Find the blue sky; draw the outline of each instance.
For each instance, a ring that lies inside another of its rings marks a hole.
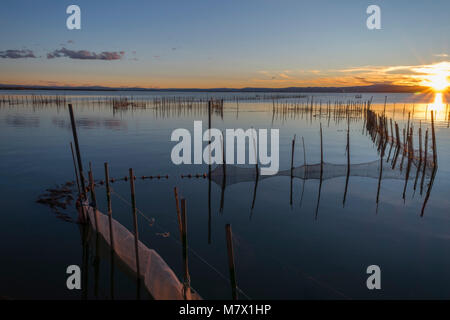
[[[233,1],[193,1],[48,1],[2,0],[0,14],[0,51],[30,49],[37,58],[0,58],[0,83],[90,85],[136,86],[151,87],[243,87],[248,86],[281,87],[293,85],[341,85],[347,83],[361,84],[359,78],[363,78],[366,82],[383,81],[382,77],[370,77],[380,68],[392,66],[422,66],[449,60],[450,1],[330,1]],[[123,58],[116,60],[81,60],[66,56],[47,60],[47,54],[62,48],[72,51],[107,52],[124,52]],[[374,3],[381,7],[382,30],[367,30],[366,25],[366,7]],[[66,9],[71,3],[81,7],[82,30],[66,30]],[[364,66],[375,67],[370,74],[364,73],[355,79],[341,71]]]

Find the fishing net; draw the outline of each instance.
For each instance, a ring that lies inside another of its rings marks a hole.
[[[140,240],[138,244],[139,264],[139,276],[145,286],[154,299],[161,300],[184,300],[184,287],[173,271],[155,250],[147,248]],[[134,236],[127,228],[111,217],[111,226],[113,237],[113,242],[112,246],[116,255],[133,273],[137,274],[136,253]],[[91,227],[100,234],[107,243],[111,245],[110,234],[110,218],[96,209],[96,214],[94,214],[94,208],[86,204],[84,206],[87,213]],[[196,300],[201,299],[196,293],[192,293],[192,299]]]
[[[256,168],[242,167],[235,165],[225,164],[227,165],[218,165],[215,169],[211,171],[211,180],[217,184],[222,186],[225,178],[225,186],[231,185],[243,182],[248,182],[255,181],[257,175]],[[380,173],[380,160],[376,160],[370,162],[350,165],[350,169],[349,176],[355,176],[379,179]],[[304,165],[293,168],[292,175],[295,178],[299,178],[304,180],[321,178],[321,163],[318,164]],[[324,162],[322,172],[322,180],[325,180],[340,177],[346,177],[348,169],[347,164],[334,164]],[[406,173],[406,165],[407,159],[404,159],[403,169],[400,169],[400,158],[396,167],[394,168],[384,160],[381,179],[393,179],[404,180]],[[291,176],[291,169],[280,171],[275,175],[267,176],[259,175],[257,180],[262,180],[279,176]],[[417,173],[422,173],[422,169],[418,170],[416,161],[411,161],[411,168],[409,174],[409,178],[415,178]],[[428,164],[425,171],[426,176],[431,176],[431,169]]]

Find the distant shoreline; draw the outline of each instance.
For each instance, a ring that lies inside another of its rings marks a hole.
[[[386,84],[381,84],[365,86],[341,87],[298,87],[276,88],[212,88],[208,89],[192,88],[164,88],[160,89],[152,88],[125,88],[93,86],[94,87],[78,87],[32,86],[10,85],[0,85],[0,91],[10,90],[21,91],[27,90],[44,91],[92,91],[115,92],[121,91],[132,92],[215,92],[238,93],[411,93],[424,92],[430,89],[424,87],[398,86]]]

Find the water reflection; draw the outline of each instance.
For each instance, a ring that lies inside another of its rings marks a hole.
[[[436,119],[439,120],[446,120],[447,114],[446,105],[444,105],[443,100],[443,95],[441,92],[437,92],[436,94],[435,92],[435,97],[433,102],[430,106],[428,110],[433,111],[436,113]]]
[[[122,130],[127,128],[127,124],[125,121],[118,119],[109,119],[90,117],[81,117],[76,120],[77,127],[85,129],[91,129],[104,128],[110,130]],[[59,117],[52,117],[52,123],[56,126],[60,128],[64,128],[70,130],[71,128],[70,121]]]
[[[117,177],[131,165],[138,170],[139,208],[152,213],[160,224],[175,217],[172,198],[166,201],[174,186],[180,187],[192,207],[189,211],[190,245],[217,269],[226,274],[226,264],[221,265],[224,252],[221,222],[232,222],[240,243],[250,243],[252,251],[240,255],[240,246],[236,245],[238,274],[243,287],[256,297],[287,298],[310,297],[316,286],[307,287],[297,271],[301,269],[353,297],[366,297],[355,290],[346,271],[368,260],[382,261],[383,255],[392,256],[392,243],[405,235],[409,240],[399,244],[394,253],[411,260],[416,258],[408,253],[419,237],[424,248],[418,258],[434,262],[432,250],[425,250],[437,243],[424,236],[424,231],[440,236],[448,225],[442,218],[446,213],[438,207],[446,203],[441,190],[448,190],[441,184],[447,174],[445,144],[446,130],[439,130],[440,163],[442,167],[434,183],[436,171],[426,164],[432,159],[431,139],[419,140],[416,132],[425,131],[428,123],[420,119],[426,110],[430,121],[430,111],[438,112],[438,121],[446,108],[442,94],[426,109],[426,100],[417,105],[389,102],[386,109],[382,102],[371,106],[376,116],[393,114],[393,122],[383,121],[383,125],[372,132],[367,131],[367,101],[347,101],[343,98],[304,98],[268,101],[225,103],[225,108],[213,113],[213,126],[244,127],[273,124],[282,131],[280,151],[281,160],[292,158],[285,141],[295,135],[304,135],[308,146],[308,157],[304,156],[303,165],[280,171],[278,177],[258,176],[254,167],[233,176],[234,166],[211,168],[212,179],[178,179],[181,170],[194,170],[165,164],[167,134],[174,127],[192,125],[192,118],[206,119],[206,103],[195,105],[164,102],[164,106],[146,109],[134,108],[113,108],[107,104],[88,103],[77,106],[77,127],[92,130],[93,141],[81,141],[86,159],[95,159],[97,167],[105,160],[114,165],[113,177]],[[19,104],[1,111],[6,125],[14,127],[50,124],[55,139],[39,139],[41,150],[54,145],[52,157],[39,158],[33,145],[26,150],[33,156],[19,154],[5,160],[11,165],[20,158],[27,165],[39,166],[45,174],[37,175],[27,166],[25,174],[33,173],[34,184],[28,186],[32,192],[20,196],[34,198],[36,191],[72,174],[72,164],[67,147],[69,135],[54,128],[70,128],[66,106],[46,106],[22,109]],[[94,234],[83,238],[83,285],[85,297],[136,297],[134,285],[124,294],[124,285],[133,282],[133,275],[119,266],[107,246],[99,245]],[[194,256],[192,260],[193,282],[205,298],[228,298],[228,285],[221,283],[218,275],[208,276],[208,269]],[[143,223],[142,228],[143,241],[147,242],[165,258],[176,273],[180,274],[178,250],[152,234],[150,225]],[[145,142],[152,146],[151,151],[143,150],[144,142],[134,137],[135,133],[157,125],[162,135],[147,134]],[[324,142],[325,158],[322,170],[319,161],[319,122],[325,129]],[[114,210],[125,224],[130,222],[129,210],[115,199]],[[26,216],[38,225],[43,215],[28,215],[37,208],[16,210],[21,219]],[[417,190],[424,194],[403,206],[405,191]],[[169,173],[170,179],[140,179],[140,174]],[[419,211],[427,205],[425,218],[417,225],[418,215],[400,215],[396,213]],[[110,151],[99,160],[97,148],[85,148],[90,143],[91,147],[103,143]],[[124,130],[111,140],[99,133],[103,129]],[[339,264],[342,274],[326,276],[328,264]],[[129,190],[116,179],[115,189],[128,199]],[[354,249],[347,245],[350,241],[368,252],[355,257]],[[30,139],[42,138],[44,130],[29,130]],[[256,280],[264,277],[271,274],[267,288],[259,286]],[[19,172],[13,183],[24,185],[32,179],[22,179]],[[379,203],[382,215],[366,214]],[[405,136],[395,135],[394,125],[405,129]],[[179,231],[168,223],[163,227],[173,235]],[[405,138],[414,126],[414,142]],[[38,238],[36,245],[53,249]],[[312,224],[314,216],[320,215],[320,223]],[[250,212],[253,217],[248,222],[248,215],[231,213]],[[418,145],[425,141],[425,148],[418,152]],[[49,178],[48,172],[54,172],[61,176]],[[275,259],[269,260],[264,258],[268,251]],[[283,161],[280,168],[288,168],[288,161]],[[420,155],[425,156],[428,149],[428,160],[420,160]],[[436,249],[447,249],[441,241]],[[333,251],[333,258],[321,253]],[[389,135],[379,139],[385,130]],[[307,241],[319,237],[322,241]],[[312,258],[304,260],[306,252]],[[257,237],[268,233],[271,237]],[[30,110],[36,114],[28,117]],[[433,195],[429,197],[433,183]],[[431,281],[438,277],[428,276]],[[405,123],[410,118],[410,127]]]
[[[18,114],[13,114],[15,115],[7,115],[4,120],[7,125],[11,127],[20,128],[24,128],[28,127],[31,128],[35,128],[39,127],[40,123],[40,120],[38,116],[34,116]]]

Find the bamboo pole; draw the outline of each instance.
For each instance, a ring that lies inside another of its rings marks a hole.
[[[380,163],[379,174],[377,190],[376,203],[376,213],[378,212],[378,208],[379,200],[381,185],[382,176],[383,168],[383,160],[385,148],[385,144],[383,142],[383,138],[382,138],[380,143],[383,144],[380,151]]]
[[[138,296],[140,296],[140,274],[139,251],[139,240],[138,225],[137,216],[136,201],[135,192],[134,173],[132,168],[130,168],[129,171],[129,175],[131,194],[132,213],[133,217],[134,234],[135,250],[136,265],[137,279],[137,288]]]
[[[176,187],[174,187],[174,193],[176,204],[177,219],[180,233],[180,236],[182,236],[182,224],[180,211],[178,195],[178,191]]]
[[[303,135],[302,137],[303,152],[304,158],[304,179],[306,179],[306,172],[307,174],[306,168],[307,170],[306,154],[304,139]]]
[[[225,227],[226,231],[227,250],[228,254],[229,269],[230,275],[230,281],[232,293],[232,297],[233,301],[238,299],[237,290],[237,285],[235,267],[234,259],[234,255],[232,239],[232,234],[231,225],[227,223]]]
[[[425,132],[424,152],[424,165],[422,174],[421,185],[421,189],[420,193],[421,195],[423,191],[423,187],[426,170],[427,164],[428,145],[428,127]]]
[[[294,137],[292,141],[291,152],[291,177],[293,176],[294,162],[294,157],[295,143],[296,137],[294,134]]]
[[[69,111],[71,123],[73,137],[75,145],[76,155],[77,155],[78,167],[79,173],[82,192],[83,200],[87,199],[86,198],[86,193],[84,177],[83,169],[80,151],[78,140],[77,132],[76,128],[76,124],[74,116],[72,104],[69,104],[68,107],[69,107]]]
[[[98,233],[98,222],[97,209],[97,205],[95,191],[94,179],[93,176],[92,170],[90,167],[89,174],[89,180],[91,196],[95,223],[96,230]]]
[[[290,204],[292,207],[293,201],[293,194],[292,196],[293,190],[293,178],[294,162],[294,158],[295,142],[296,138],[294,134],[294,137],[292,141],[291,156],[291,162],[290,181]]]
[[[320,122],[320,145],[321,155],[320,172],[320,176],[322,180],[323,170],[323,141],[322,130],[322,126]]]
[[[74,171],[76,179],[77,186],[78,190],[78,193],[81,195],[80,183],[79,180],[77,168],[75,160],[74,153],[73,149],[72,142],[70,142],[70,145],[72,157],[74,167]]]
[[[106,162],[104,163],[105,173],[106,193],[107,199],[108,213],[109,223],[110,245],[111,249],[110,254],[110,289],[111,299],[114,300],[114,263],[115,265],[114,258],[115,252],[114,239],[114,235],[112,221],[112,213],[111,194],[110,189],[109,172],[108,163]]]
[[[434,124],[434,120],[435,114],[432,110],[431,112],[431,116],[432,134],[432,138],[433,156],[433,166],[436,167],[437,165],[437,157],[436,142],[435,129]]]
[[[347,155],[347,166],[346,181],[344,194],[343,203],[343,207],[345,207],[346,198],[348,186],[350,171],[350,133],[349,135],[350,129],[350,121],[348,116],[347,140],[347,145],[346,149]]]
[[[108,163],[106,162],[104,163],[105,177],[106,188],[107,204],[107,212],[109,220],[110,243],[112,250],[114,250],[114,237],[112,223],[112,212],[111,193],[110,189],[109,172]]]
[[[406,173],[405,180],[404,188],[403,193],[403,198],[405,202],[405,196],[408,182],[412,159],[412,147],[413,149],[412,142],[412,128],[410,129],[410,133],[408,136],[407,147],[408,151],[408,160]]]
[[[421,123],[420,121],[419,128],[419,134],[418,132],[419,136],[419,161],[421,164],[422,160],[422,132]]]
[[[188,258],[187,231],[187,220],[186,205],[186,201],[185,199],[181,199],[181,210],[182,216],[181,214],[182,230],[182,251],[184,271],[184,293],[186,301],[191,299],[190,280],[188,264]]]

